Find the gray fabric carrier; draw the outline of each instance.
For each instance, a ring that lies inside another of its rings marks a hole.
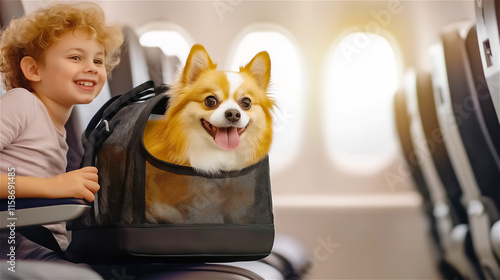
[[[268,158],[242,170],[209,175],[201,173],[190,167],[177,165],[162,161],[154,157],[145,149],[142,135],[150,114],[164,114],[168,102],[167,87],[154,88],[154,83],[149,81],[107,102],[96,114],[88,126],[83,138],[85,152],[81,166],[96,166],[99,171],[99,183],[101,188],[97,193],[89,214],[71,223],[72,241],[67,251],[68,258],[75,262],[98,263],[111,263],[124,260],[136,262],[151,261],[170,262],[231,261],[254,260],[265,257],[270,253],[274,239],[274,231]],[[175,205],[157,203],[154,196],[150,196],[150,203],[146,203],[149,188],[146,184],[146,174],[155,168],[155,174],[161,174],[163,193],[169,194],[169,182],[181,183],[190,197]]]

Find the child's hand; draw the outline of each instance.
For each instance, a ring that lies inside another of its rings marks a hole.
[[[100,188],[98,181],[98,172],[97,168],[89,166],[53,177],[49,179],[53,185],[49,187],[54,191],[53,195],[59,197],[70,197],[81,198],[86,200],[90,202],[94,200],[94,195]]]

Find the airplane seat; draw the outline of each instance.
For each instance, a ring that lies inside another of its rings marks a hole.
[[[148,65],[150,77],[157,84],[172,84],[174,81],[179,70],[179,66],[181,65],[181,61],[177,56],[164,54],[160,47],[142,47],[144,48]]]
[[[418,75],[413,71],[409,71],[406,76],[404,89],[400,89],[396,94],[395,98],[396,120],[398,132],[407,163],[416,184],[421,184],[420,189],[427,208],[427,213],[435,243],[437,248],[439,269],[445,279],[478,279],[477,260],[473,254],[468,253],[468,248],[472,245],[467,241],[468,231],[467,218],[463,207],[460,207],[449,202],[460,197],[460,189],[453,179],[455,175],[444,165],[446,158],[446,151],[442,151],[442,147],[430,141],[439,134],[439,127],[435,118],[426,119],[430,112],[422,112],[422,109],[432,111],[433,105],[431,81],[428,73],[418,73]],[[431,130],[435,135],[427,135]],[[442,161],[436,163],[436,159]]]
[[[416,147],[412,140],[410,131],[411,119],[409,115],[407,107],[406,94],[404,90],[400,89],[394,94],[394,103],[395,119],[399,140],[405,161],[409,166],[412,171],[411,175],[418,192],[420,193],[423,199],[425,213],[432,213],[432,203],[429,190],[424,178],[420,164],[415,158]]]
[[[165,84],[163,74],[163,61],[164,55],[162,50],[158,47],[149,47],[143,46],[143,51],[144,49],[145,56],[147,63],[149,76],[152,81],[157,85]]]
[[[164,54],[160,47],[149,47],[143,46],[147,61],[149,72],[151,79],[157,84],[172,84],[174,81],[181,65],[181,61],[177,56],[173,55],[168,55]]]
[[[111,96],[116,96],[127,92],[131,89],[149,80],[151,80],[145,52],[143,48],[140,44],[138,36],[132,28],[128,26],[124,26],[122,29],[124,36],[124,42],[121,47],[120,62],[113,70],[108,80]]]
[[[0,30],[7,26],[10,22],[13,19],[21,16],[24,15],[24,8],[21,0],[13,0],[11,1],[2,1],[0,4],[1,9],[0,10]],[[3,83],[0,83],[0,96],[6,92],[6,91],[3,86]],[[0,81],[1,79],[1,73],[0,75]]]
[[[500,96],[496,96],[492,91],[500,92],[500,87],[494,88],[490,87],[485,84],[484,65],[477,39],[477,28],[473,28],[469,32],[466,38],[466,45],[471,68],[475,91],[475,96],[478,103],[477,114],[478,118],[476,122],[466,122],[470,127],[462,126],[461,133],[470,160],[480,188],[490,221],[491,227],[490,235],[493,248],[497,258],[498,263],[500,264],[500,246],[497,245],[500,239],[500,234],[495,234],[495,225],[500,225],[500,189],[497,185],[500,180],[500,123],[496,113],[494,99],[500,99]],[[470,128],[478,130],[476,137],[470,137],[470,133],[477,133]],[[500,79],[500,71],[493,75],[495,75]]]
[[[179,72],[179,67],[181,67],[182,63],[178,57],[173,55],[164,55],[163,58],[162,62],[163,72],[162,74],[164,83],[169,84],[171,84],[175,79],[177,75],[177,72]]]
[[[416,157],[416,148],[411,136],[410,130],[411,120],[407,107],[406,94],[403,89],[400,89],[395,92],[393,106],[394,106],[395,120],[400,146],[406,164],[411,173],[412,179],[418,192],[419,192],[422,197],[423,203],[423,210],[429,220],[432,239],[439,246],[440,241],[437,233],[435,217],[432,214],[433,205],[428,186],[423,175],[421,164]]]
[[[6,92],[2,84],[0,84],[0,96],[4,94]],[[2,76],[0,73],[0,78],[1,80],[1,76]]]
[[[402,89],[395,91],[393,105],[397,132],[401,150],[408,170],[411,170],[411,176],[417,190],[422,197],[423,204],[422,207],[423,211],[426,216],[429,226],[429,231],[433,244],[433,250],[438,268],[442,276],[446,279],[462,279],[459,274],[444,258],[443,245],[438,232],[436,219],[433,214],[433,208],[432,201],[427,184],[423,175],[421,164],[416,157],[416,149],[415,144],[412,140],[410,131],[411,119],[407,109],[406,92]]]
[[[500,222],[497,221],[492,227],[490,235],[491,241],[492,239],[492,244],[495,250],[495,252],[497,255],[497,257],[500,256]]]
[[[20,17],[24,15],[24,7],[21,0],[11,0],[7,1],[2,1],[0,4],[1,9],[0,10],[0,28],[3,28],[9,25],[9,24],[12,19]]]
[[[484,94],[485,90],[479,92],[474,79],[481,80],[474,75],[471,63],[476,63],[473,57],[469,57],[474,50],[467,45],[467,35],[475,30],[471,23],[459,23],[446,27],[440,35],[440,43],[431,49],[431,58],[433,66],[433,73],[432,80],[438,120],[443,133],[443,139],[449,154],[452,165],[463,193],[460,201],[467,210],[473,247],[478,259],[485,279],[500,279],[500,266],[491,243],[490,234],[493,223],[498,220],[497,200],[500,198],[497,186],[500,177],[498,155],[489,133],[479,101]]]
[[[500,119],[500,62],[498,58],[500,57],[500,0],[484,0],[482,1],[474,1],[475,5],[476,24],[477,32],[477,41],[479,44],[479,50],[486,83],[492,96],[492,99],[496,113],[497,119]]]
[[[304,277],[309,271],[311,267],[310,256],[305,247],[297,240],[292,236],[281,233],[276,233],[273,247],[269,256],[259,261],[266,264],[267,264],[279,271],[284,278],[285,279],[303,279]]]
[[[142,279],[153,280],[184,279],[216,279],[239,280],[284,280],[281,274],[274,268],[266,264],[258,262],[236,262],[234,263],[186,264],[178,263],[165,264],[161,263],[139,264],[128,263],[124,264],[94,265],[91,267],[104,279]]]
[[[447,257],[463,273],[466,278],[473,279],[482,279],[482,274],[477,256],[474,252],[473,246],[470,236],[470,227],[466,209],[461,202],[463,193],[455,171],[450,160],[449,152],[443,141],[443,131],[439,123],[436,108],[436,104],[431,74],[423,71],[416,76],[416,101],[418,107],[415,120],[420,124],[416,126],[422,131],[415,130],[414,136],[427,144],[427,150],[419,154],[427,159],[426,164],[428,171],[426,175],[437,194],[438,200],[435,204],[435,210],[434,214],[439,221],[440,225],[439,227],[445,240],[447,251]],[[442,193],[444,190],[444,198]]]
[[[500,182],[500,123],[496,116],[493,100],[489,89],[485,84],[484,74],[480,57],[479,48],[477,40],[476,28],[472,27],[467,36],[465,41],[470,65],[472,81],[474,90],[470,92],[464,91],[461,93],[468,93],[461,96],[454,96],[458,99],[453,101],[455,106],[462,104],[468,105],[467,102],[474,101],[474,110],[471,110],[470,116],[465,117],[462,125],[459,126],[460,133],[468,156],[482,195],[488,199],[492,205],[492,209],[489,209],[489,214],[494,221],[499,220],[500,218],[498,211],[500,206],[500,189],[494,184]]]
[[[0,96],[4,94],[6,91],[3,86],[3,83],[0,82],[0,92]],[[0,80],[1,82],[2,77],[1,72],[0,75]]]
[[[52,280],[56,279],[75,280],[87,279],[98,280],[103,279],[101,276],[92,270],[80,265],[67,263],[40,261],[23,261],[15,260],[15,269],[9,270],[11,267],[8,261],[0,266],[0,279],[7,280],[25,280],[29,279],[44,280]]]

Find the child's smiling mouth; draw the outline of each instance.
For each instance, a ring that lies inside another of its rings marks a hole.
[[[79,81],[75,81],[74,83],[80,86],[88,88],[93,87],[97,84],[96,83],[95,81],[83,80],[77,80]]]

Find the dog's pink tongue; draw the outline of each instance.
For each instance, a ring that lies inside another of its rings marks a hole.
[[[233,150],[237,148],[239,146],[240,142],[240,138],[238,134],[238,131],[236,127],[219,127],[215,136],[215,141],[216,143],[221,149],[226,150]]]

